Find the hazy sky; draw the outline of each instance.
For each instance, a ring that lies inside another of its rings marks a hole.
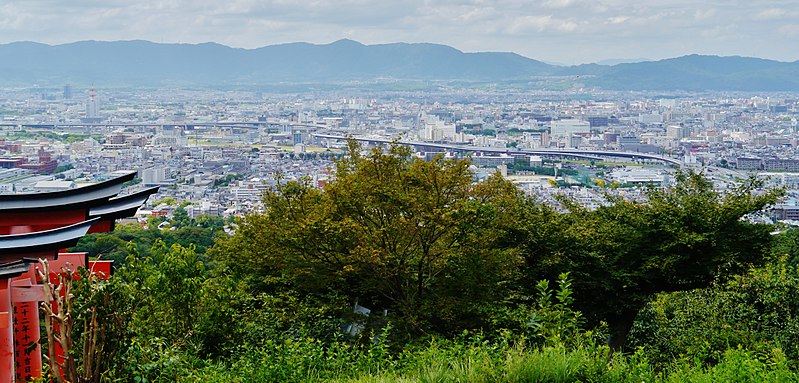
[[[198,43],[212,41],[235,47],[252,48],[273,44],[299,41],[327,43],[343,38],[349,38],[368,44],[396,42],[430,42],[446,44],[464,51],[512,51],[535,59],[571,64],[615,58],[644,58],[657,59],[693,53],[752,56],[788,61],[799,60],[799,0],[739,0],[717,1],[663,0],[540,0],[534,1],[504,0],[171,0],[0,0],[0,43],[24,40],[53,44],[85,40],[119,40],[142,39],[160,42]]]

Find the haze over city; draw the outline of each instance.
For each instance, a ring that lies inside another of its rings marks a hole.
[[[531,58],[568,65],[615,59],[627,60],[660,59],[690,54],[735,55],[790,61],[799,59],[795,46],[799,45],[797,1],[764,1],[698,2],[675,0],[649,1],[585,0],[549,0],[532,2],[512,0],[486,1],[368,1],[360,0],[299,2],[238,0],[221,2],[204,0],[156,1],[60,1],[48,0],[20,1],[14,0],[0,5],[0,43],[27,41],[57,44],[86,40],[122,40],[143,39],[157,42],[188,43],[216,42],[234,47],[253,48],[274,44],[296,42],[328,43],[345,37],[369,44],[400,42],[430,42],[450,45],[464,51],[512,51]]]

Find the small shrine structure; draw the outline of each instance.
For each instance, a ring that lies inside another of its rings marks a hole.
[[[117,219],[133,216],[138,209],[150,196],[158,191],[158,187],[148,188],[128,195],[118,196],[124,183],[133,179],[137,172],[116,172],[106,181],[79,188],[40,193],[0,195],[0,383],[25,382],[42,376],[42,356],[40,342],[40,328],[39,305],[45,299],[41,284],[35,269],[40,259],[48,259],[52,274],[69,264],[75,267],[85,267],[109,277],[111,270],[110,261],[89,261],[87,253],[66,253],[67,248],[75,245],[86,234],[112,231]]]

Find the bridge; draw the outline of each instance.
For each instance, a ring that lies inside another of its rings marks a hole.
[[[681,161],[673,158],[647,153],[598,150],[572,149],[525,149],[486,147],[452,144],[403,140],[398,142],[404,145],[412,146],[420,151],[429,151],[429,149],[440,149],[459,152],[474,152],[515,155],[516,154],[529,155],[569,157],[593,160],[600,160],[604,157],[612,157],[663,162],[670,165],[679,167],[683,165]],[[266,127],[276,127],[286,124],[291,126],[292,130],[298,129],[308,131],[329,129],[329,126],[322,124],[315,124],[291,122],[269,122],[265,121],[225,122],[156,122],[148,123],[144,122],[128,123],[113,122],[105,123],[30,123],[0,122],[0,127],[14,127],[50,130],[60,128],[66,129],[73,128],[129,127],[188,126],[217,127],[239,129],[258,129]],[[394,139],[370,137],[351,137],[357,141],[378,144],[392,143]],[[320,139],[347,140],[349,136],[340,135],[321,132],[316,132],[309,135]]]
[[[207,122],[182,122],[178,121],[168,122],[161,121],[157,122],[91,122],[81,123],[77,122],[69,123],[34,123],[6,121],[7,122],[0,122],[0,127],[22,128],[52,130],[56,129],[89,128],[142,127],[162,127],[166,126],[173,127],[214,127],[244,129],[257,129],[265,127],[277,127],[285,124],[278,122],[254,121],[229,121]],[[284,123],[294,129],[325,129],[330,128],[326,125],[320,124],[290,122]]]
[[[484,147],[443,143],[400,140],[398,143],[411,146],[418,150],[430,148],[447,150],[459,152],[476,152],[512,155],[516,154],[529,155],[569,157],[596,160],[600,160],[604,157],[611,157],[653,161],[657,161],[678,167],[683,165],[681,161],[673,158],[648,153],[576,149],[527,149]],[[311,136],[322,139],[345,140],[352,138],[357,141],[375,144],[385,144],[394,142],[394,139],[371,137],[354,137],[322,133],[312,133]]]

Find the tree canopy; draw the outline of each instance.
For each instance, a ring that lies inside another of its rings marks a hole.
[[[524,243],[527,275],[534,280],[543,277],[554,279],[559,272],[569,271],[573,277],[578,306],[596,321],[608,321],[615,338],[614,345],[622,346],[636,314],[656,293],[687,290],[708,286],[714,280],[727,278],[764,262],[771,242],[771,226],[748,222],[748,216],[775,202],[782,190],[758,191],[762,183],[753,178],[726,192],[714,191],[713,184],[703,174],[688,170],[675,173],[675,184],[667,188],[649,188],[644,201],[636,201],[608,195],[609,203],[592,211],[572,202],[564,200],[568,213],[558,213],[551,207],[539,204],[529,204],[527,216],[523,221],[527,238]]]
[[[97,333],[101,358],[83,355],[98,368],[93,381],[232,381],[321,381],[326,377],[351,378],[360,373],[431,365],[441,360],[441,372],[468,366],[490,372],[491,379],[463,375],[449,380],[474,381],[525,381],[509,372],[518,367],[535,374],[560,362],[585,367],[572,381],[656,381],[655,376],[669,376],[663,381],[685,381],[691,371],[704,372],[730,362],[729,371],[753,371],[753,367],[780,366],[772,382],[794,375],[780,351],[795,358],[799,322],[795,270],[799,249],[796,230],[773,236],[771,225],[757,223],[753,215],[780,197],[782,190],[766,190],[753,178],[732,189],[717,191],[706,175],[688,170],[675,173],[672,186],[648,189],[634,199],[613,188],[606,189],[606,204],[591,210],[564,196],[557,208],[522,194],[512,183],[496,174],[478,182],[467,160],[438,157],[428,162],[415,157],[406,146],[392,145],[367,151],[352,141],[324,190],[315,187],[307,180],[280,182],[263,196],[264,210],[236,220],[232,236],[222,230],[227,221],[209,215],[192,218],[181,202],[172,218],[152,217],[146,227],[122,223],[111,233],[86,236],[77,247],[98,256],[120,260],[120,266],[109,282],[86,277],[75,283],[76,344],[86,344]],[[608,353],[607,336],[616,350],[627,344],[644,347],[634,354]],[[517,359],[551,354],[536,367],[520,364]],[[740,376],[723,373],[724,381],[741,381]],[[564,355],[583,359],[564,362]],[[625,342],[632,325],[631,343]],[[761,376],[748,381],[769,381]]]
[[[386,310],[398,326],[410,333],[422,333],[432,330],[447,331],[461,326],[478,327],[485,318],[478,314],[494,301],[502,299],[516,274],[520,260],[516,251],[504,243],[505,226],[522,196],[516,187],[497,175],[482,183],[475,183],[467,160],[436,158],[430,162],[413,157],[408,148],[397,144],[363,153],[359,145],[351,142],[346,157],[338,163],[335,180],[320,191],[303,182],[286,182],[267,192],[264,198],[265,213],[247,216],[240,224],[238,232],[231,238],[221,241],[215,250],[229,265],[243,273],[255,270],[265,286],[278,280],[308,293],[321,294],[332,289],[373,310]]]

